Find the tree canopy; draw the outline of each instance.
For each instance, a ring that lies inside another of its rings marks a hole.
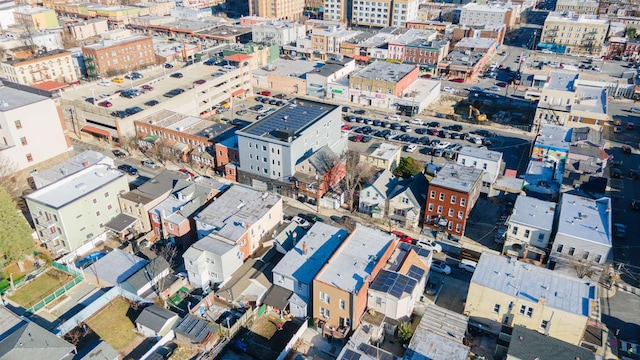
[[[24,218],[18,213],[15,202],[3,187],[0,187],[0,253],[4,255],[9,262],[15,262],[21,260],[24,255],[34,248],[34,242],[31,235],[32,231]]]
[[[401,158],[398,166],[394,169],[393,174],[398,177],[409,178],[419,173],[423,170],[424,166],[421,162],[414,160],[411,156],[406,158]]]

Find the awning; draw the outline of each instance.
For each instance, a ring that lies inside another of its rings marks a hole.
[[[172,149],[176,150],[177,151],[184,152],[189,149],[188,145],[180,142],[176,142],[176,143],[172,145]]]
[[[370,57],[369,56],[355,55],[354,58],[356,61],[369,61],[370,59]]]
[[[110,138],[111,134],[108,131],[96,128],[96,127],[89,126],[85,126],[80,130],[82,131],[93,134],[94,135],[102,136],[108,138]]]
[[[119,234],[126,230],[135,224],[137,218],[121,213],[115,217],[111,220],[104,224],[104,227],[113,231]]]
[[[546,81],[547,80],[547,76],[545,75],[534,75],[534,80],[542,81]]]
[[[234,97],[242,94],[245,92],[245,89],[241,88],[240,89],[236,89],[238,90],[233,91],[231,95]]]
[[[160,136],[151,134],[144,138],[144,141],[151,143],[153,143],[158,140],[159,137]]]
[[[293,293],[293,292],[287,289],[281,287],[277,285],[272,285],[265,295],[263,303],[278,309],[284,309],[288,304],[289,299]]]

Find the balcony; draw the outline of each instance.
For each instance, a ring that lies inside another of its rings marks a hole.
[[[58,239],[59,239],[61,234],[53,229],[54,231],[43,230],[43,231],[38,232],[40,239],[44,242],[54,241]]]
[[[349,331],[349,329],[345,327],[337,327],[326,325],[324,326],[323,327],[323,337],[328,335],[336,339],[344,339],[347,335]]]
[[[48,219],[43,215],[39,215],[41,216],[34,217],[34,223],[38,226],[46,228],[48,228],[55,224],[55,222],[53,218]]]

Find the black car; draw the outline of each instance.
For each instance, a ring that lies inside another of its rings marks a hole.
[[[437,278],[433,277],[431,277],[425,287],[425,294],[428,295],[435,295],[439,286],[439,282]]]
[[[91,104],[95,105],[96,99],[92,97],[88,97],[90,98],[85,99],[85,101]]]
[[[483,136],[485,137],[490,136],[491,133],[487,130],[481,129],[477,129],[479,130],[475,130],[473,133],[477,135]]]
[[[278,106],[282,106],[285,105],[285,101],[281,100],[277,100],[276,104],[274,105]]]
[[[134,167],[130,165],[126,164],[121,164],[123,165],[118,166],[118,169],[126,172],[131,175],[135,175],[138,174],[138,170]]]
[[[204,62],[203,63],[204,65],[211,66],[215,65],[216,59],[214,58],[210,58],[212,59],[207,60]]]
[[[164,68],[173,68],[173,65],[168,63],[165,63],[164,66]]]
[[[389,128],[391,127],[391,123],[388,121],[384,121],[383,120],[382,125],[385,128]]]
[[[271,105],[276,105],[277,101],[276,99],[270,99],[268,103]]]
[[[431,144],[430,143],[430,138],[428,136],[424,136],[419,139],[418,138],[418,143],[425,145]]]
[[[360,115],[364,115],[366,112],[367,111],[362,109],[358,109],[354,111],[354,113]]]
[[[640,200],[635,199],[631,201],[631,208],[634,210],[640,210]]]
[[[455,132],[451,132],[449,135],[450,138],[453,139],[458,139],[460,136],[460,134]]]
[[[263,101],[263,97],[261,96],[257,96],[253,99],[257,102],[261,102]]]
[[[158,100],[151,100],[146,102],[145,101],[144,105],[149,106],[154,106],[160,103],[159,102]]]
[[[441,138],[447,138],[447,134],[448,135],[446,131],[442,130],[443,131],[439,131],[437,136]]]
[[[170,98],[174,97],[185,92],[185,90],[180,88],[177,88],[172,90],[162,95],[169,98]]]
[[[401,127],[402,126],[398,123],[391,123],[391,129],[395,130],[399,130]]]
[[[436,128],[440,126],[440,123],[435,121],[431,122],[430,122],[426,125],[429,127]]]
[[[112,111],[111,116],[113,116],[119,118],[125,118],[129,116],[129,115],[126,111],[118,110],[113,112]]]
[[[401,141],[406,141],[410,136],[407,134],[403,134],[399,135],[396,139],[396,140]]]
[[[126,153],[118,149],[116,149],[112,151],[112,152],[115,156],[119,158],[123,158],[126,157]]]
[[[251,110],[256,111],[261,110],[264,106],[262,104],[259,104],[255,105],[249,108]]]
[[[130,115],[133,115],[138,113],[142,111],[143,111],[143,109],[139,107],[131,107],[124,110]]]
[[[277,94],[273,96],[273,97],[277,99],[286,100],[287,98],[288,97],[284,94]],[[343,107],[343,111],[344,113],[344,109],[345,107]],[[347,107],[345,108],[349,109],[349,107]]]
[[[347,106],[343,106],[342,108],[342,112],[347,113],[350,111],[350,107]]]
[[[182,78],[183,76],[183,74],[182,74],[178,72],[179,73],[174,73],[170,75],[170,77],[177,78]]]
[[[449,126],[449,130],[455,131],[459,132],[462,131],[463,128],[462,125],[456,125],[458,124]]]

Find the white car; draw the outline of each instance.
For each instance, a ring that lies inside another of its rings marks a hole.
[[[501,89],[496,85],[494,85],[490,87],[487,89],[490,91],[498,91]]]
[[[390,115],[386,117],[387,120],[396,121],[401,121],[401,117],[398,115]]]
[[[148,159],[146,161],[145,159],[142,163],[143,166],[148,167],[154,169],[159,166],[153,161]]]
[[[311,226],[310,222],[304,219],[299,216],[296,216],[292,218],[292,222],[293,222],[297,223],[300,227],[306,230],[310,228]]]
[[[413,118],[410,122],[411,124],[422,125],[424,124],[424,120],[422,119],[417,118]]]
[[[397,136],[398,136],[399,133],[396,131],[391,131],[385,138],[388,140],[392,139]]]
[[[541,51],[542,53],[547,54],[552,54],[553,52],[551,50],[545,49]]]
[[[104,93],[99,96],[104,99],[105,98],[107,98],[111,96],[110,94]]]
[[[411,144],[407,146],[405,151],[411,153],[416,151],[417,149],[417,145],[415,144]]]
[[[456,90],[450,87],[445,87],[441,90],[448,93],[453,94],[457,91]]]
[[[442,250],[442,246],[434,241],[427,239],[421,238],[417,240],[415,245],[421,247],[421,248],[429,250],[435,253],[441,252]]]
[[[445,141],[446,142],[443,142],[439,143],[436,147],[436,149],[443,149],[443,150],[450,145],[451,145],[450,143]]]
[[[99,86],[103,86],[107,87],[111,85],[111,82],[106,81],[102,81],[97,83]]]
[[[451,267],[450,267],[442,261],[440,260],[433,260],[430,269],[433,271],[447,275],[451,275]]]

